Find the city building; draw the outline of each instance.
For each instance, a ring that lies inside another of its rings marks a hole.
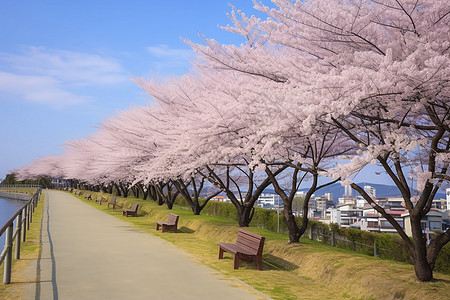
[[[447,210],[450,210],[450,188],[447,188],[446,190]]]
[[[432,208],[442,211],[446,211],[449,210],[447,203],[448,200],[444,199],[434,199],[432,203]]]
[[[374,187],[367,185],[364,186],[364,191],[370,196],[373,198],[376,198],[376,189]]]
[[[354,224],[358,222],[361,218],[363,214],[363,210],[360,208],[356,208],[355,205],[349,204],[345,204],[343,205],[339,205],[336,209],[340,212],[339,215],[340,222],[338,224],[342,227],[350,227]],[[334,218],[338,218],[336,217],[331,217]]]
[[[314,217],[322,219],[326,218],[326,212],[328,208],[334,207],[334,203],[331,197],[331,201],[328,196],[316,196],[311,199],[314,203],[315,205],[314,209],[315,209]]]
[[[448,218],[448,214],[445,212],[439,211],[435,209],[431,209],[429,213],[424,217],[422,218],[421,222],[422,232],[427,235],[435,230],[446,231],[450,226]],[[411,226],[409,213],[408,212],[401,216],[405,219],[404,220],[405,228],[404,228],[407,235],[410,236],[412,235],[412,231]]]
[[[268,193],[264,193],[259,196],[259,197],[256,204],[257,204],[257,206],[265,208],[273,208],[282,207],[283,205],[283,201],[279,195],[275,194]]]
[[[338,198],[338,205],[352,205],[356,206],[357,198],[352,196],[347,196],[343,195],[345,196]]]
[[[232,202],[225,196],[222,195],[218,195],[212,198],[210,199],[214,201],[227,202]]]
[[[350,185],[345,185],[345,191],[343,196],[345,197],[347,196],[351,197],[352,195],[352,189]]]
[[[361,229],[362,230],[373,232],[396,233],[396,229],[392,226],[388,220],[380,214],[373,208],[369,205],[366,205],[363,210],[363,215],[360,221]],[[404,228],[404,220],[403,215],[408,212],[404,209],[392,209],[394,210],[387,209],[386,212],[393,217],[402,228]]]
[[[301,198],[305,198],[305,197],[307,193],[304,191],[298,191],[295,193],[295,197]]]

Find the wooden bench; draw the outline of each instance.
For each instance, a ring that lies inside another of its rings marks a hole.
[[[107,202],[107,198],[106,198],[102,196],[98,196],[95,201],[95,203],[99,203],[99,205],[103,205],[102,204],[103,201]]]
[[[132,216],[137,217],[138,204],[133,204],[131,208],[129,209],[124,209],[123,212],[123,216],[127,216],[125,217]]]
[[[159,229],[161,226],[162,232],[168,231],[166,230],[172,229],[176,234],[177,230],[177,226],[179,218],[179,216],[175,214],[171,213],[170,212],[167,222],[159,221],[157,221],[156,230],[160,230]]]
[[[226,252],[233,254],[233,265],[234,269],[239,269],[239,260],[255,261],[259,270],[263,270],[262,254],[264,245],[265,237],[256,234],[242,229],[239,230],[235,244],[225,243],[218,243],[219,247],[219,259],[223,259],[223,253]]]
[[[117,204],[117,199],[116,197],[112,197],[110,201],[109,203],[108,201],[108,209],[111,204],[113,206],[113,210],[114,210],[116,206],[120,206]]]
[[[87,194],[86,194],[84,198],[88,200],[92,200],[91,194],[89,193]]]

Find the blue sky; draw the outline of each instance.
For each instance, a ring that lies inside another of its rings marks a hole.
[[[68,140],[82,138],[95,131],[95,126],[103,120],[134,104],[144,105],[148,99],[132,80],[132,76],[140,77],[181,75],[189,70],[193,52],[179,37],[201,42],[198,32],[225,43],[240,43],[239,37],[221,30],[218,26],[230,23],[226,15],[231,9],[228,2],[248,12],[253,10],[251,0],[224,1],[180,0],[163,1],[157,0],[79,0],[75,1],[25,0],[0,0],[0,141],[0,178],[4,178],[10,169],[25,166],[38,157],[62,153],[61,145]]]
[[[132,76],[149,78],[154,75],[162,78],[188,73],[193,53],[189,46],[182,41],[180,36],[202,44],[199,33],[223,43],[242,43],[241,37],[218,28],[231,23],[226,14],[231,11],[230,3],[250,15],[257,14],[251,0],[173,0],[169,1],[155,0],[79,0],[75,1],[47,0],[0,0],[0,180],[12,169],[25,166],[37,158],[62,153],[62,145],[68,140],[83,138],[95,131],[99,123],[134,104],[144,105],[149,99],[132,80]],[[376,176],[371,180],[363,173],[359,176],[362,180],[378,183],[387,183],[383,176]]]

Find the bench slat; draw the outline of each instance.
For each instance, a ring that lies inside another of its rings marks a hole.
[[[259,270],[263,270],[262,263],[262,255],[265,237],[252,233],[242,229],[239,229],[236,240],[236,244],[222,243],[218,243],[219,247],[219,259],[223,259],[223,252],[228,252],[233,254],[233,259],[234,269],[239,269],[239,260],[242,259],[248,260],[252,260],[256,261]]]
[[[162,232],[164,232],[169,229],[173,229],[175,233],[176,231],[177,233],[177,226],[179,218],[179,216],[175,214],[171,213],[170,212],[167,222],[161,221],[157,221],[156,224],[156,230],[159,230],[160,227],[162,227]]]

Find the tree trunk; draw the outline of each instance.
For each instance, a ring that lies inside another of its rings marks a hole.
[[[297,223],[293,214],[292,208],[292,204],[295,194],[298,189],[297,182],[297,177],[299,170],[295,169],[293,173],[291,189],[288,197],[287,193],[280,186],[276,178],[269,168],[267,168],[266,172],[274,188],[276,193],[282,198],[283,202],[283,218],[286,225],[288,229],[289,243],[298,243],[301,236]]]
[[[411,214],[410,217],[412,233],[414,244],[413,249],[409,249],[411,259],[414,265],[415,272],[417,277],[420,281],[430,281],[433,277],[433,271],[430,265],[427,260],[427,242],[422,231],[421,224],[421,219],[413,214]]]
[[[201,206],[200,206],[198,201],[196,201],[192,207],[191,205],[192,210],[194,215],[200,215],[201,210],[202,210]]]
[[[142,193],[143,197],[143,200],[146,200],[148,196],[148,189],[146,190],[144,190],[144,185],[140,183],[137,183],[136,185]]]
[[[119,187],[121,191],[122,195],[122,197],[126,198],[128,197],[128,193],[129,191],[126,185],[127,184],[119,183]]]
[[[166,186],[167,193],[166,198],[166,202],[168,209],[172,209],[175,201],[179,193],[179,192],[176,188],[174,192],[173,185],[173,183],[169,182],[168,182]]]
[[[134,187],[131,187],[132,192],[134,197],[137,198],[139,198],[139,193],[140,191],[138,187],[136,186],[132,186]]]
[[[112,194],[113,190],[113,186],[110,182],[110,184],[108,184],[107,188],[107,192],[110,194]]]
[[[155,184],[149,184],[148,189],[148,194],[153,201],[157,202],[158,195],[157,191],[156,186]]]
[[[101,191],[106,194],[107,192],[108,194],[108,185],[106,184],[102,184],[101,187]]]
[[[113,182],[113,186],[114,186],[116,192],[116,196],[120,197],[122,196],[121,191],[117,183]]]
[[[155,202],[156,200],[157,204],[161,206],[162,205],[165,203],[166,199],[164,195],[164,190],[165,184],[161,183],[159,183],[155,185],[156,197]]]
[[[289,243],[298,243],[304,231],[302,233],[300,230],[295,219],[295,217],[292,212],[292,210],[288,211],[290,210],[285,206],[290,206],[285,204],[284,205],[284,220],[289,232],[288,234],[289,238]]]
[[[238,222],[240,227],[249,227],[249,225],[253,217],[254,213],[254,209],[253,205],[240,205],[237,211]]]

